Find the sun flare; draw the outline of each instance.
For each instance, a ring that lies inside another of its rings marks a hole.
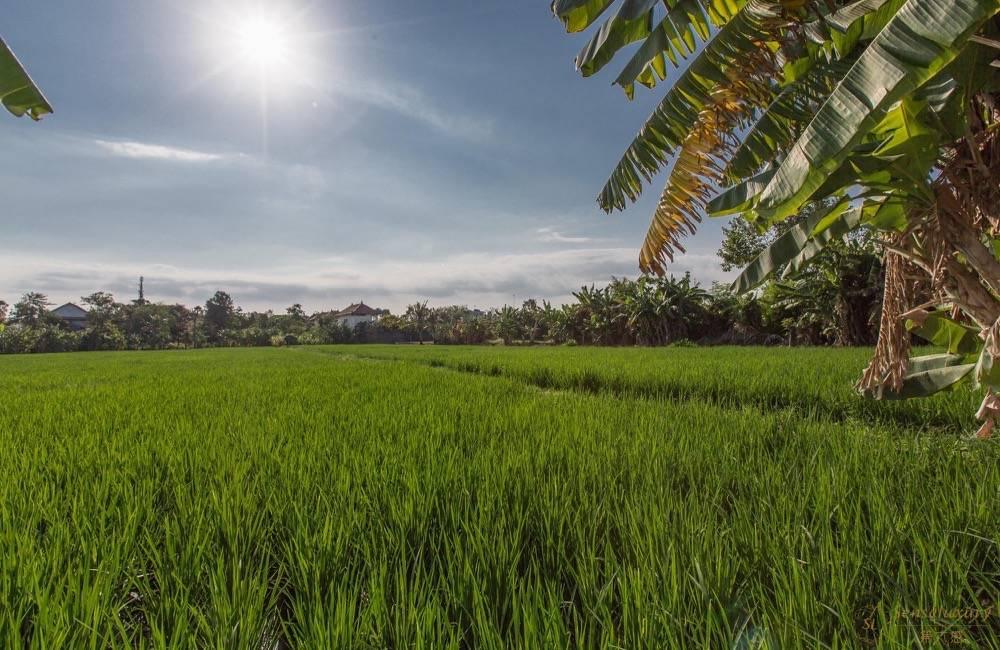
[[[285,27],[274,17],[260,12],[246,17],[236,27],[236,50],[240,58],[258,71],[269,72],[287,62],[289,55],[289,36]]]

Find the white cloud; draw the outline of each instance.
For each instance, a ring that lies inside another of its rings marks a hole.
[[[593,239],[595,238],[574,236],[567,236],[549,227],[537,228],[538,241],[548,243],[567,243],[576,244],[591,243],[597,240]]]
[[[94,141],[99,147],[116,156],[137,159],[147,159],[199,163],[217,161],[227,157],[222,154],[213,153],[153,144],[131,141],[112,141],[96,139]]]
[[[409,259],[376,259],[363,255],[315,258],[296,264],[264,267],[248,262],[246,270],[235,271],[165,264],[137,263],[110,265],[95,264],[78,258],[69,260],[16,254],[0,257],[0,296],[9,302],[30,289],[47,294],[55,302],[73,300],[97,290],[110,290],[122,301],[132,296],[139,275],[144,275],[147,296],[155,301],[180,302],[190,305],[201,303],[219,289],[230,292],[238,303],[248,309],[279,309],[299,301],[309,310],[326,310],[363,299],[374,306],[387,307],[397,312],[416,300],[429,300],[432,305],[465,304],[482,308],[518,303],[529,297],[549,299],[557,303],[571,300],[571,293],[585,285],[607,283],[611,277],[637,276],[636,251],[631,248],[582,248],[550,252],[510,253],[470,252],[441,257],[432,262]],[[731,276],[721,272],[716,255],[688,253],[671,265],[668,272],[678,275],[690,270],[695,279],[706,285]]]

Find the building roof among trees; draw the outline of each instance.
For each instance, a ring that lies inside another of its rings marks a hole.
[[[336,317],[355,316],[374,316],[379,315],[377,311],[362,302],[356,304],[352,304],[343,310],[334,314]]]
[[[79,306],[73,303],[67,303],[58,307],[51,312],[53,315],[63,319],[79,319],[87,317],[88,312]]]

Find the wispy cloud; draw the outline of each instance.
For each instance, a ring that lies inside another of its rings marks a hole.
[[[224,159],[225,155],[221,154],[147,143],[132,141],[111,141],[99,139],[94,139],[95,144],[102,149],[116,156],[135,159],[147,159],[194,163],[200,163],[216,161]]]
[[[582,244],[595,242],[595,238],[578,236],[567,236],[550,227],[537,228],[538,241],[548,243],[561,243]]]
[[[443,109],[432,102],[417,88],[396,83],[391,86],[372,83],[366,80],[353,80],[349,82],[338,83],[333,89],[335,94],[384,110],[391,111],[420,122],[448,136],[481,142],[492,138],[495,123],[492,119],[479,116],[462,114]]]

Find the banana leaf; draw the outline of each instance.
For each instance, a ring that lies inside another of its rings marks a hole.
[[[19,117],[26,114],[35,120],[39,120],[42,116],[53,112],[52,107],[29,76],[14,54],[2,39],[0,39],[0,101],[6,109],[14,115]]]

